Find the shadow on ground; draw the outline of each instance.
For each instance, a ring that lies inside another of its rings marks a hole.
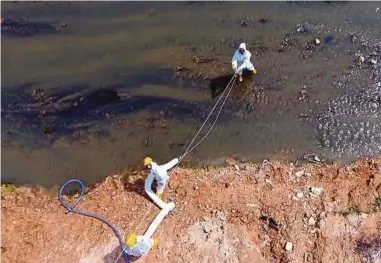
[[[235,98],[242,99],[248,94],[254,85],[256,85],[258,78],[249,71],[244,71],[243,76],[243,81],[241,82],[238,81],[238,78],[235,80],[233,94]],[[231,81],[234,75],[233,74],[229,74],[227,75],[220,76],[216,78],[215,78],[210,81],[209,88],[211,92],[211,98],[214,99],[222,94],[228,86],[230,82],[230,84],[234,83]]]
[[[124,259],[121,253],[122,253],[122,250],[120,246],[117,246],[113,251],[106,255],[103,259],[103,263],[125,263]],[[138,258],[130,257],[129,258],[129,262],[134,262],[138,260]]]
[[[126,175],[123,179],[123,181],[124,189],[128,192],[134,192],[138,194],[146,199],[150,202],[152,202],[145,192],[145,180],[143,179],[138,179],[132,183],[130,182],[129,181],[127,176]],[[156,186],[156,184],[155,186],[156,181],[154,181],[154,190]]]

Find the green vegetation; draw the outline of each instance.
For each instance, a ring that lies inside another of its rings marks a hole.
[[[375,199],[374,206],[376,206],[377,208],[381,208],[381,194]]]
[[[15,186],[12,184],[2,184],[2,193],[10,193],[15,191],[16,190],[16,186]]]
[[[356,205],[356,206],[351,207],[347,209],[348,210],[342,212],[343,217],[344,216],[347,216],[352,214],[356,214],[357,215],[361,214],[361,212],[360,208]]]

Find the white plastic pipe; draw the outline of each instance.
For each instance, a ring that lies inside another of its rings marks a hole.
[[[151,199],[160,209],[163,209],[168,205],[164,202],[153,192],[152,187],[151,188],[154,179],[154,175],[153,174],[149,174],[145,181],[145,191],[147,194]]]
[[[143,236],[147,239],[151,238],[153,234],[156,230],[165,217],[166,216],[167,216],[169,212],[175,208],[175,205],[172,201],[171,203],[165,204],[165,206],[155,218],[146,231]]]

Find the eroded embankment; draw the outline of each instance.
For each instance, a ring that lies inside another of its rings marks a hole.
[[[307,163],[300,166],[275,162],[265,162],[260,165],[242,164],[232,161],[227,162],[227,167],[192,170],[179,169],[172,176],[165,198],[174,200],[177,206],[175,214],[165,219],[156,233],[160,241],[159,248],[140,260],[144,262],[333,262],[380,262],[381,258],[379,247],[381,242],[381,158],[361,160],[346,166]],[[14,188],[2,186],[2,262],[114,262],[120,253],[117,240],[110,229],[98,221],[74,214],[65,215],[65,211],[58,201],[55,192],[39,188],[22,187]],[[152,205],[143,192],[143,173],[136,172],[123,175],[110,176],[90,189],[78,208],[94,212],[104,216],[119,227],[124,234],[134,230],[140,235],[159,211],[155,208],[145,217],[146,212]],[[287,242],[291,242],[290,251],[285,250]]]

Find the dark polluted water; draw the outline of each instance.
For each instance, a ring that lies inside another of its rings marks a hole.
[[[376,2],[94,2],[6,2],[2,7],[2,180],[17,183],[29,183],[50,186],[57,185],[70,178],[79,178],[89,183],[132,166],[140,166],[143,156],[150,155],[160,163],[182,154],[230,79],[232,74],[230,62],[234,50],[241,41],[245,42],[253,55],[252,60],[258,71],[258,76],[246,76],[244,83],[237,83],[214,129],[208,138],[186,158],[184,165],[220,164],[225,157],[236,157],[248,161],[260,161],[267,158],[292,160],[307,153],[315,153],[332,159],[345,160],[364,156],[381,155],[380,122],[380,57],[381,51],[379,26],[381,15]]]

